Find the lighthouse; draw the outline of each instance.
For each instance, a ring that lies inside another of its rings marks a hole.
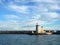
[[[45,33],[44,29],[43,31],[43,26],[39,26],[37,22],[36,27],[36,32],[37,34],[41,33]]]
[[[36,33],[38,33],[38,28],[39,26],[37,22],[36,27]]]

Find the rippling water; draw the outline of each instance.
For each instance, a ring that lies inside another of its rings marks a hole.
[[[31,35],[19,34],[0,34],[0,45],[60,45],[60,35]]]

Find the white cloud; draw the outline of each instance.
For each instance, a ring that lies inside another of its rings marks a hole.
[[[20,30],[20,22],[12,20],[8,20],[10,21],[0,21],[0,30]]]
[[[34,2],[40,3],[38,2],[42,3],[40,2],[49,3],[60,3],[60,0],[31,0]]]
[[[13,10],[17,12],[23,13],[27,13],[28,11],[27,12],[28,8],[27,6],[21,6],[13,5],[9,5],[8,7]]]
[[[23,23],[22,23],[18,21],[12,20],[8,20],[10,21],[0,21],[0,30],[9,30],[7,31],[11,30],[9,31],[13,30],[11,31],[16,30],[16,31],[21,30],[19,31],[23,30],[29,30],[27,29],[32,30],[36,29],[33,27],[27,27],[29,28],[25,27],[24,27]],[[29,26],[33,26],[31,25],[29,25]],[[22,25],[21,26],[21,24],[22,24]],[[26,25],[25,24],[25,26],[26,26]],[[28,26],[28,25],[27,25],[27,26]]]
[[[16,15],[5,15],[6,18],[20,18]]]
[[[53,0],[43,0],[43,2],[53,2]]]
[[[55,13],[51,13],[50,16],[52,18],[58,18],[59,16],[59,15]]]
[[[8,9],[24,14],[26,13],[27,15],[23,17],[23,16],[21,17],[23,22],[23,23],[22,22],[20,22],[21,20],[19,20],[20,18],[19,16],[16,15],[5,15],[6,18],[9,19],[9,21],[5,22],[5,23],[0,23],[0,24],[2,24],[0,27],[3,28],[5,27],[5,28],[8,28],[8,29],[14,29],[14,30],[17,29],[18,30],[18,29],[33,29],[31,27],[28,28],[28,27],[26,28],[26,27],[22,28],[20,26],[19,23],[21,23],[22,25],[27,25],[28,26],[28,25],[35,25],[36,23],[42,24],[43,26],[45,24],[51,23],[55,21],[58,20],[59,17],[59,14],[55,12],[55,10],[60,10],[60,6],[58,5],[59,4],[57,0],[31,0],[32,3],[32,5],[29,5],[31,3],[29,2],[30,0],[28,1],[27,0],[14,0],[14,2],[13,1],[10,1],[10,3],[8,4]],[[18,19],[19,21],[16,20],[13,20],[13,19]],[[36,5],[33,5],[34,2]],[[27,16],[27,19],[26,19],[26,16]],[[13,21],[10,21],[10,20],[13,20]],[[53,13],[52,11],[54,11]],[[26,4],[24,5],[24,4]],[[49,11],[51,11],[49,12]],[[30,13],[28,14],[28,13]],[[21,3],[21,4],[20,4]],[[20,5],[19,5],[20,4]],[[20,14],[21,15],[21,14]]]
[[[40,11],[45,11],[43,10],[48,11],[48,9],[51,10],[60,10],[60,4],[59,6],[60,2],[59,4],[60,1],[56,0],[32,0],[36,2],[37,2],[37,5],[40,7],[36,8],[42,10]],[[38,2],[39,2],[40,3],[38,3]]]
[[[32,0],[35,2],[49,2],[49,3],[54,1],[52,0]]]
[[[42,13],[42,17],[40,19],[47,22],[48,23],[52,23],[58,20],[59,20],[59,14],[55,12],[44,12],[46,13]]]
[[[33,25],[31,26],[36,25],[37,22],[39,25],[42,24],[40,25],[47,24],[47,21],[41,20],[41,16],[39,15],[35,15],[33,16],[32,17],[32,18],[25,21],[25,25],[31,25],[29,26]]]
[[[38,15],[35,15],[31,18],[36,19],[42,18],[41,17],[41,15],[37,14]]]
[[[49,5],[49,9],[52,10],[60,10],[60,6],[58,4],[57,2],[57,4],[53,4]]]
[[[45,16],[49,18],[56,19],[54,18],[59,18],[59,14],[54,12],[48,12],[43,14],[45,15]]]

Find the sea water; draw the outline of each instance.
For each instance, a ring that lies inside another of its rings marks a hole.
[[[60,35],[33,35],[21,34],[0,34],[0,45],[60,45]]]

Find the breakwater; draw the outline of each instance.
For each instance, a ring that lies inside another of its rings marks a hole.
[[[32,31],[4,31],[0,31],[0,34],[33,34],[34,35],[35,34],[40,35],[35,32],[37,31],[33,31],[35,33],[32,33]],[[52,31],[52,34],[60,34],[60,31],[55,31],[57,32]],[[48,32],[47,30],[46,32]],[[41,33],[40,32],[40,34],[41,34]]]

